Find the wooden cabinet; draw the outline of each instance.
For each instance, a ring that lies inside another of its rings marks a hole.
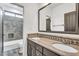
[[[36,56],[42,56],[42,53],[40,51],[36,50]]]
[[[35,43],[29,40],[27,40],[27,52],[28,56],[35,56],[36,55],[35,52],[36,54],[35,47]]]
[[[59,56],[59,55],[45,48],[43,50],[43,54],[47,56]]]
[[[36,56],[35,46],[34,48],[31,44],[31,54],[32,56]]]
[[[27,42],[27,55],[30,56],[59,56],[59,55],[52,51],[51,51],[48,49],[42,46],[40,46],[40,45],[33,42],[28,39]]]
[[[28,42],[27,45],[27,52],[28,56],[31,56],[32,55],[31,51],[32,52],[31,46]]]
[[[41,46],[37,44],[36,45],[36,50],[40,51],[42,54],[42,46]]]

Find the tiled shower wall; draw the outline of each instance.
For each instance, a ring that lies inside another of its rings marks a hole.
[[[4,37],[4,41],[8,41],[22,39],[23,37],[23,20],[24,19],[15,17],[4,15],[3,18],[3,27]],[[10,36],[10,37],[9,38],[9,36]]]

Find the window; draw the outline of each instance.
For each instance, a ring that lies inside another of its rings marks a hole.
[[[20,15],[16,15],[16,17],[21,18],[22,18],[24,17]]]
[[[5,15],[11,16],[15,17],[15,14],[7,12],[5,12]]]

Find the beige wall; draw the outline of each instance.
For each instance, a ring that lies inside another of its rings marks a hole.
[[[24,24],[23,32],[24,46],[24,50],[23,48],[24,52],[24,55],[27,55],[27,45],[26,41],[27,43],[26,37],[27,39],[27,34],[31,32],[38,32],[38,4],[34,3],[28,3],[24,4],[21,5],[24,5],[24,22],[23,26]]]

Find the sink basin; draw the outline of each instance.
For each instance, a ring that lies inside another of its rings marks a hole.
[[[72,53],[77,53],[79,51],[74,48],[65,44],[56,44],[58,43],[51,45],[55,48],[65,52]]]
[[[31,39],[38,40],[41,38],[35,37]]]

